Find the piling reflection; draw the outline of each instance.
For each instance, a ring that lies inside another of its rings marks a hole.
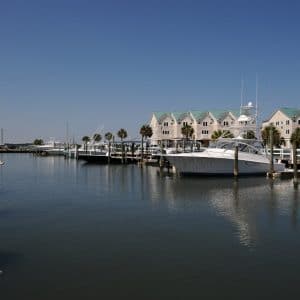
[[[226,219],[234,226],[236,235],[242,245],[249,247],[254,247],[259,239],[261,230],[268,226],[277,223],[280,216],[285,216],[289,217],[294,228],[297,228],[299,197],[298,191],[292,188],[292,181],[269,180],[261,178],[242,178],[238,180],[222,178],[215,179],[207,178],[174,178],[171,180],[168,178],[164,178],[164,183],[165,191],[161,190],[163,197],[160,199],[167,199],[169,208],[172,213],[180,210],[197,212],[201,210],[203,202],[209,202],[211,206],[214,210],[215,214]]]

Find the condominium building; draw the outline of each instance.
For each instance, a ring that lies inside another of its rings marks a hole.
[[[174,146],[178,140],[182,140],[183,136],[180,129],[186,124],[190,125],[194,130],[192,138],[195,141],[201,142],[202,144],[207,145],[211,139],[213,132],[219,130],[229,130],[236,136],[240,133],[233,128],[239,123],[238,118],[240,114],[240,110],[212,110],[208,111],[199,111],[177,112],[154,112],[150,122],[153,132],[151,139],[151,144],[159,144],[163,141],[166,146]]]
[[[285,147],[290,148],[291,146],[290,139],[293,132],[296,128],[300,127],[300,109],[283,107],[279,109],[272,114],[270,118],[262,123],[262,128],[263,128],[272,124],[277,128],[281,135],[285,140]]]

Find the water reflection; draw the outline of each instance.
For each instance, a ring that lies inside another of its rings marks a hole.
[[[182,212],[196,214],[201,212],[208,202],[213,209],[215,214],[228,220],[234,227],[241,244],[248,246],[254,246],[259,236],[258,227],[267,222],[274,225],[280,216],[290,216],[292,227],[297,228],[299,192],[292,189],[292,181],[269,180],[265,178],[242,178],[236,181],[231,178],[182,178],[174,176],[160,176],[157,168],[149,167],[140,168],[135,165],[104,165],[100,166],[71,161],[67,169],[71,167],[78,183],[84,183],[90,191],[102,197],[106,195],[107,201],[117,190],[125,197],[140,199],[142,201],[151,201],[154,208],[166,206],[170,214],[174,214]],[[56,165],[51,160],[51,165]]]
[[[204,216],[211,219],[215,216],[232,226],[234,234],[242,245],[253,248],[261,240],[262,232],[271,231],[278,226],[289,226],[294,230],[298,230],[299,206],[299,191],[293,189],[292,180],[272,180],[261,177],[257,178],[241,178],[237,181],[230,178],[191,178],[171,176],[161,176],[158,172],[158,168],[150,167],[139,168],[135,165],[99,165],[87,164],[83,162],[55,157],[39,158],[15,156],[14,162],[8,163],[9,168],[5,169],[0,167],[0,193],[5,179],[11,175],[12,189],[14,189],[22,183],[25,191],[31,179],[36,183],[40,183],[35,187],[37,196],[46,188],[52,192],[54,201],[65,203],[58,198],[65,193],[75,190],[90,204],[92,200],[109,202],[117,201],[129,210],[132,206],[130,201],[135,201],[134,205],[148,209],[150,205],[154,211],[167,211],[169,215],[183,215],[190,219]],[[16,180],[20,180],[19,184],[15,184]],[[66,205],[73,202],[72,198]],[[21,160],[23,165],[20,169]]]
[[[292,206],[292,219],[291,217],[292,223],[294,229],[297,229],[298,222],[298,218],[299,202],[299,191],[298,189],[294,189],[293,195]]]
[[[166,198],[170,212],[178,212],[182,211],[195,213],[200,212],[203,207],[203,202],[208,202],[214,210],[215,214],[226,219],[234,226],[236,235],[242,245],[249,247],[254,247],[260,238],[260,230],[264,230],[265,226],[277,226],[280,216],[285,216],[290,217],[292,225],[296,230],[297,228],[299,197],[298,191],[293,189],[292,185],[292,181],[268,180],[264,178],[242,178],[238,180],[222,178],[215,179],[207,178],[175,178],[171,179],[167,177],[163,179],[164,187],[161,191],[161,201]]]

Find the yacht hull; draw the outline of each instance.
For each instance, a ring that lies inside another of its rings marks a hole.
[[[102,164],[107,164],[108,162],[108,156],[106,155],[92,154],[88,154],[80,153],[82,154],[78,154],[78,159],[85,160],[86,162]],[[115,158],[116,157],[111,157],[110,159],[110,163],[112,164],[116,164],[121,163],[121,159]]]
[[[177,172],[184,174],[214,175],[233,175],[234,171],[234,158],[215,157],[207,157],[203,156],[201,157],[193,156],[195,157],[180,155],[167,155],[166,157],[169,162],[175,167]],[[270,165],[268,161],[257,161],[253,160],[239,159],[238,162],[238,171],[240,175],[266,175],[270,168]],[[284,171],[284,164],[274,164],[275,172]]]

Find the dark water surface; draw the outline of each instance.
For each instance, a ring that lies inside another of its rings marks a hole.
[[[91,165],[61,158],[39,158],[29,155],[7,154],[0,157],[6,164],[0,168],[0,268],[4,273],[0,277],[0,295],[1,299],[153,299],[284,299],[300,297],[300,192],[294,191],[291,180],[271,182],[265,178],[242,178],[236,183],[230,178],[191,178],[159,177],[156,168],[150,167],[141,169],[134,165],[122,166],[109,166]]]

